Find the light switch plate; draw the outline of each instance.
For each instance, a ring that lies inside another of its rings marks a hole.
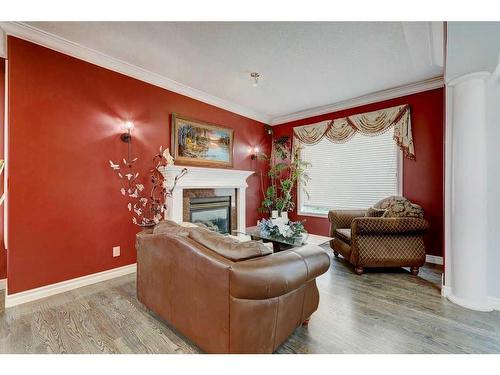
[[[113,257],[117,257],[120,256],[120,246],[117,246],[113,247]]]

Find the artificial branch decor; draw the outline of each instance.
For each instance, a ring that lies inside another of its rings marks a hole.
[[[135,171],[134,165],[138,158],[130,160],[123,159],[123,166],[113,162],[109,161],[111,167],[117,174],[121,182],[121,187],[120,191],[123,196],[127,196],[130,200],[127,206],[132,215],[132,222],[137,225],[144,227],[153,226],[161,220],[166,209],[166,198],[170,196],[175,188],[178,180],[184,176],[188,171],[185,167],[175,178],[171,188],[167,188],[165,179],[162,173],[159,172],[158,168],[164,166],[169,166],[174,164],[174,160],[170,153],[168,148],[164,150],[161,146],[159,152],[153,158],[153,167],[150,171],[150,175],[152,186],[151,193],[146,197],[143,192],[145,188],[138,180],[139,172]]]
[[[292,147],[290,137],[284,135],[273,141],[273,145],[271,155],[260,154],[259,158],[268,162],[270,167],[268,174],[270,181],[270,185],[264,192],[264,185],[262,181],[262,192],[264,197],[260,211],[272,213],[272,211],[277,211],[281,216],[281,213],[292,211],[295,207],[293,196],[294,189],[298,182],[304,187],[310,179],[305,170],[311,165],[308,162],[301,160],[300,155],[302,147],[298,144]],[[307,190],[303,189],[306,195]]]

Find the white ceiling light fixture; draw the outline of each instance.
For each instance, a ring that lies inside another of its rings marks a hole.
[[[256,72],[251,72],[250,75],[253,80],[252,85],[253,87],[257,87],[258,85],[258,81],[260,77],[260,74]]]

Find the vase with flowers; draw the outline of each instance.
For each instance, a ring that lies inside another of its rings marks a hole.
[[[170,196],[175,188],[178,180],[187,173],[187,169],[183,168],[179,174],[174,179],[172,186],[168,189],[164,176],[158,169],[160,167],[169,166],[174,164],[174,160],[170,153],[168,148],[164,149],[161,146],[159,151],[153,158],[153,167],[150,171],[150,179],[152,186],[149,195],[144,194],[145,188],[143,184],[139,182],[139,173],[135,169],[135,164],[138,158],[129,160],[123,159],[123,165],[109,161],[111,167],[117,174],[121,182],[121,194],[129,199],[127,207],[132,216],[132,222],[137,225],[143,227],[151,227],[155,225],[163,218],[166,208],[166,198]]]

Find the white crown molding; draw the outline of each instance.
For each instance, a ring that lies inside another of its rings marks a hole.
[[[123,61],[50,33],[20,22],[0,22],[0,56],[7,53],[5,46],[5,35],[11,35],[57,51],[96,65],[180,94],[235,113],[267,124],[275,125],[346,109],[434,89],[445,86],[441,76],[426,80],[377,92],[325,106],[318,107],[272,118],[268,115],[251,110],[240,105],[217,97],[197,89],[182,84],[176,81]]]
[[[5,299],[5,308],[11,307],[54,295],[82,287],[125,275],[136,272],[136,263],[129,265],[77,278],[37,288],[14,294],[8,295],[8,289]]]
[[[391,99],[439,88],[444,87],[444,80],[442,76],[438,76],[433,78],[414,83],[380,91],[351,99],[324,106],[314,108],[290,114],[273,118],[270,125],[277,125],[316,116],[347,109]]]
[[[197,100],[232,112],[267,124],[270,123],[270,116],[252,110],[227,100],[212,95],[197,89],[188,86],[163,76],[118,59],[45,31],[39,29],[21,22],[0,22],[0,29],[3,29],[5,33],[63,53],[79,59],[160,87]],[[0,56],[2,53],[2,44],[0,40]]]
[[[444,265],[443,258],[444,257],[431,255],[426,255],[426,262],[429,263],[440,265]]]

